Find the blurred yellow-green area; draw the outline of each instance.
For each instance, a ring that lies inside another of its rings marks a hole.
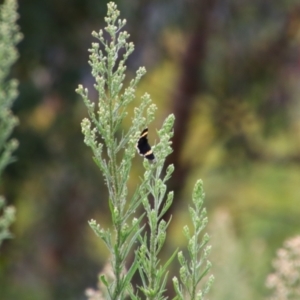
[[[178,247],[185,248],[186,242],[182,233],[183,225],[190,224],[188,209],[194,184],[199,177],[203,180],[206,197],[204,204],[208,211],[209,223],[207,230],[210,235],[212,271],[216,279],[208,299],[219,300],[242,300],[265,299],[268,294],[265,284],[267,275],[272,271],[272,260],[285,239],[300,234],[300,2],[295,0],[234,0],[228,1],[206,0],[118,0],[117,4],[123,18],[127,19],[126,28],[136,49],[128,60],[128,81],[139,66],[145,66],[148,72],[139,86],[135,106],[139,106],[140,96],[147,91],[158,108],[156,121],[149,126],[149,140],[153,146],[158,138],[156,132],[168,114],[173,113],[176,117],[173,142],[174,151],[166,163],[175,165],[175,172],[167,187],[175,192],[174,204],[166,218],[173,216],[162,258],[166,258]],[[80,97],[74,91],[79,83],[89,88],[91,99],[96,100],[87,51],[93,41],[91,32],[103,28],[108,1],[98,0],[21,0],[19,4],[19,22],[24,38],[18,46],[20,57],[12,70],[12,76],[20,80],[19,96],[12,109],[21,121],[13,135],[21,143],[15,154],[17,161],[6,169],[0,191],[17,210],[17,219],[11,229],[15,237],[3,243],[0,254],[0,300],[16,300],[85,299],[84,290],[89,287],[96,287],[98,274],[108,258],[108,252],[89,227],[87,221],[93,218],[106,228],[111,223],[103,177],[93,162],[91,151],[84,145],[80,125],[87,112]],[[142,159],[137,155],[133,165],[130,188],[136,187],[143,172]],[[178,273],[175,265],[168,278]],[[124,129],[131,125],[128,117]]]

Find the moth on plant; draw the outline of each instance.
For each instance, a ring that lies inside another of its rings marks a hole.
[[[140,155],[147,159],[152,163],[156,162],[155,161],[155,157],[152,150],[150,144],[149,146],[147,135],[148,137],[148,128],[145,128],[142,132],[136,145],[136,148],[139,154]]]

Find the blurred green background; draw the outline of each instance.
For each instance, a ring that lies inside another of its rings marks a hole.
[[[276,250],[285,239],[300,233],[300,2],[295,0],[276,1],[270,0],[167,0],[125,0],[116,2],[123,18],[127,19],[126,30],[130,33],[136,49],[128,61],[128,79],[139,66],[145,66],[148,71],[138,90],[138,96],[148,91],[158,108],[156,123],[150,125],[149,139],[153,145],[157,139],[156,131],[169,113],[174,113],[176,117],[173,153],[167,161],[177,168],[168,188],[175,191],[174,205],[168,216],[173,215],[164,256],[168,256],[176,247],[184,247],[185,241],[181,233],[183,224],[189,223],[187,208],[195,181],[199,178],[203,179],[209,216],[209,231],[213,248],[211,258],[216,280],[209,298],[215,300],[231,300],[264,299],[267,295],[265,280],[272,267],[271,262]],[[97,0],[21,0],[19,4],[19,23],[25,39],[18,45],[20,58],[11,72],[20,82],[20,94],[12,109],[21,121],[14,134],[21,144],[16,154],[18,160],[6,169],[0,191],[17,210],[17,219],[12,228],[15,238],[4,242],[0,255],[0,300],[85,299],[84,290],[97,285],[97,275],[108,257],[105,247],[88,226],[87,220],[94,218],[107,227],[110,223],[105,186],[100,172],[92,161],[91,152],[83,143],[80,121],[88,115],[81,99],[74,91],[79,83],[89,88],[91,98],[96,99],[96,94],[92,91],[93,81],[88,63],[88,49],[92,41],[91,32],[103,28],[107,1]],[[137,156],[134,166],[134,179],[143,172],[142,161]],[[132,179],[130,186],[135,187],[139,182]]]

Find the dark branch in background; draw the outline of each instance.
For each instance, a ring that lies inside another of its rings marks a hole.
[[[188,122],[192,113],[196,96],[203,88],[203,84],[201,80],[202,76],[203,63],[205,59],[207,41],[209,34],[211,15],[215,1],[209,0],[204,1],[196,1],[191,8],[190,16],[194,21],[194,27],[191,32],[184,55],[180,64],[181,73],[174,93],[171,110],[174,114],[176,118],[174,129],[175,134],[173,140],[173,152],[167,159],[166,165],[174,164],[175,170],[169,184],[169,189],[174,191],[175,196],[174,203],[171,208],[164,217],[167,221],[176,209],[176,203],[179,202],[181,189],[184,187],[187,175],[191,166],[184,165],[180,159],[188,129]]]

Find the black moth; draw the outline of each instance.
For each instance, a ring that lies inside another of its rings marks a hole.
[[[148,128],[147,128],[143,130],[138,141],[136,145],[136,148],[139,154],[147,159],[151,162],[153,162],[155,161],[155,157],[152,150],[150,145],[149,145],[147,136],[148,134]]]

